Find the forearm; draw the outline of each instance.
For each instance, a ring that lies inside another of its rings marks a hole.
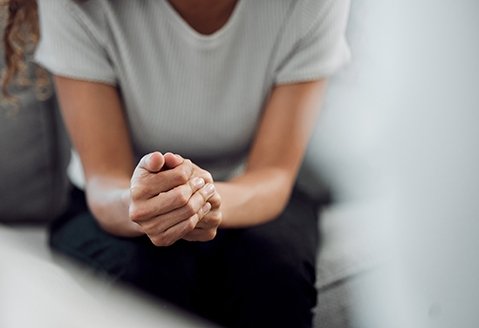
[[[86,191],[88,203],[90,209],[100,225],[106,231],[117,236],[130,237],[141,236],[143,233],[138,225],[130,220],[129,215],[130,192],[129,187],[129,180],[120,178],[105,178],[100,177],[89,179],[86,186]]]
[[[279,169],[266,168],[249,172],[230,181],[214,183],[222,199],[221,209],[223,214],[222,228],[235,228],[252,226],[265,223],[276,218],[282,211],[286,205],[289,199],[294,181],[294,179],[287,171]]]

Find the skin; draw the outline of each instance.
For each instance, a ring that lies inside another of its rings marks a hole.
[[[226,24],[234,9],[238,1],[236,0],[170,0],[169,2],[171,5],[189,25],[202,34],[211,34]]]
[[[219,227],[230,228],[253,226],[267,222],[277,217],[286,206],[318,112],[326,83],[322,81],[275,86],[266,105],[247,162],[245,173],[227,182],[214,182],[210,173],[177,154],[155,152],[144,156],[139,163],[135,163],[130,139],[117,88],[105,84],[75,80],[55,75],[55,83],[64,118],[75,147],[81,157],[86,179],[86,193],[89,206],[99,223],[106,231],[119,236],[131,237],[146,234],[155,246],[168,246],[180,239],[195,241],[207,241],[214,238]],[[226,22],[236,1],[202,0],[172,1],[171,4],[189,24],[200,32],[215,31]],[[212,23],[207,17],[218,17]],[[210,10],[195,10],[203,7]],[[197,22],[209,22],[202,25]]]

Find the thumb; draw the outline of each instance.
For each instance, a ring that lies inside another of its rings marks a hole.
[[[184,162],[184,160],[180,155],[174,154],[170,152],[168,152],[164,154],[164,166],[169,169],[175,168],[176,167]]]
[[[144,156],[140,161],[139,166],[139,168],[145,170],[150,173],[158,173],[163,167],[165,163],[165,159],[163,155],[159,152],[154,152]]]

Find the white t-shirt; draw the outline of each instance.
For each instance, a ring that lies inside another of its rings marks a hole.
[[[349,0],[239,0],[230,19],[221,29],[210,35],[202,35],[189,26],[166,0],[91,0],[79,3],[72,0],[40,0],[39,4],[41,28],[41,40],[36,53],[36,60],[54,74],[82,80],[97,81],[117,86],[120,90],[128,121],[135,153],[138,158],[151,151],[171,151],[191,159],[210,171],[216,179],[225,179],[243,162],[253,140],[259,119],[270,92],[275,85],[316,80],[328,77],[349,60],[350,52],[344,37],[349,8]]]

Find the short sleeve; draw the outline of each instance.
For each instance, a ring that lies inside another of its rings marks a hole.
[[[78,79],[112,84],[116,84],[116,77],[99,30],[98,23],[88,15],[82,5],[70,0],[38,0],[39,9],[41,37],[35,55],[35,61],[46,68],[53,74]]]
[[[349,0],[313,0],[303,2],[303,6],[298,7],[292,16],[291,21],[283,33],[282,43],[278,48],[280,56],[275,69],[274,78],[275,84],[284,84],[317,80],[328,77],[350,61],[350,52],[345,35],[346,27],[349,14]]]

